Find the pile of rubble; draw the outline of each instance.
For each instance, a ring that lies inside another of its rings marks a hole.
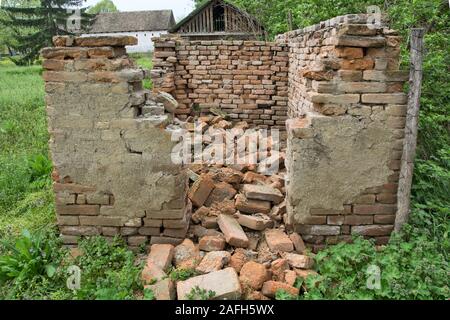
[[[308,253],[301,237],[296,233],[290,233],[285,223],[286,219],[284,152],[275,149],[280,147],[272,137],[264,137],[258,141],[258,163],[236,164],[215,163],[191,164],[189,171],[191,184],[188,196],[192,204],[192,216],[186,239],[180,245],[164,244],[152,244],[142,276],[143,280],[159,300],[176,299],[182,300],[192,298],[192,293],[199,289],[207,292],[214,291],[214,299],[242,299],[261,300],[274,298],[279,289],[293,295],[298,295],[301,289],[295,286],[297,278],[306,278],[309,274],[314,274],[312,254]],[[201,133],[208,132],[211,128],[222,130],[225,137],[230,130],[248,128],[245,122],[231,123],[218,114],[188,119],[186,122],[176,124],[193,134],[200,128]],[[180,270],[189,270],[194,276],[184,281],[168,276],[173,269]],[[213,139],[203,137],[202,142],[203,146],[214,145]],[[270,174],[268,167],[274,167],[276,162],[277,173]],[[247,144],[244,154],[247,158],[252,152]],[[235,141],[241,139],[238,134]]]

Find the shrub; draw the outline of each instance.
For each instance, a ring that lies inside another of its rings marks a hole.
[[[0,297],[10,299],[20,298],[27,299],[48,298],[50,292],[57,289],[62,284],[61,271],[61,264],[65,256],[65,251],[60,248],[60,244],[54,233],[42,232],[31,234],[27,231],[24,231],[21,236],[13,241],[2,241],[2,254],[0,258]]]
[[[320,276],[310,276],[306,281],[307,292],[303,298],[308,299],[446,299],[450,295],[448,284],[448,264],[445,256],[441,253],[437,244],[428,240],[425,236],[410,237],[408,243],[401,235],[395,235],[391,240],[390,244],[379,251],[375,247],[372,242],[361,238],[356,238],[353,244],[340,244],[329,248],[317,254],[316,260]],[[369,270],[374,266],[381,271],[380,276],[380,289],[372,289],[366,285],[370,277]]]

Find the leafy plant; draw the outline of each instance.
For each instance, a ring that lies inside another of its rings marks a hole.
[[[169,276],[171,280],[176,281],[184,281],[188,279],[197,275],[198,275],[198,272],[194,269],[173,269],[169,271]]]
[[[29,166],[30,182],[37,188],[41,188],[51,180],[49,179],[52,169],[52,164],[50,160],[45,155],[40,154],[32,157],[29,161]]]
[[[48,294],[54,287],[52,284],[60,283],[59,271],[66,252],[60,248],[60,243],[53,233],[40,232],[32,234],[25,230],[13,243],[3,240],[2,243],[2,256],[0,256],[0,284],[5,286],[9,289],[4,293],[5,297],[12,298],[19,296],[27,296],[38,288],[46,288]]]
[[[275,297],[276,300],[299,300],[299,296],[296,296],[291,294],[284,290],[281,289],[277,291]]]
[[[140,279],[141,265],[135,265],[133,253],[127,249],[126,245],[121,238],[114,238],[110,243],[105,239],[101,237],[93,237],[82,241],[79,246],[83,254],[76,259],[75,263],[82,270],[81,289],[76,292],[77,299],[123,300],[133,299],[137,291],[143,289]]]
[[[188,300],[212,300],[216,295],[216,293],[214,291],[203,289],[198,286],[195,286],[195,287],[191,289],[190,293],[186,296]]]
[[[389,245],[378,252],[372,242],[359,237],[355,238],[353,244],[340,244],[319,252],[315,257],[320,275],[308,277],[306,284],[309,289],[305,295],[305,299],[447,299],[450,293],[448,285],[448,262],[435,243],[427,241],[424,236],[416,237],[406,242],[404,238],[408,236],[407,232],[402,236],[394,235]],[[370,275],[368,271],[373,266],[380,269],[380,287],[375,289],[367,285]]]
[[[153,291],[149,288],[145,288],[144,291],[144,300],[155,300],[155,295]]]
[[[18,238],[13,246],[7,242],[3,242],[3,245],[8,249],[9,253],[0,257],[0,281],[12,280],[23,281],[29,277],[40,276],[45,276],[52,278],[57,270],[53,260],[54,255],[53,248],[50,243],[45,241],[46,239],[40,235],[31,236],[31,234],[26,230],[22,232],[22,236]]]

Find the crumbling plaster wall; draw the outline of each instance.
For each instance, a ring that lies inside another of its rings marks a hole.
[[[182,167],[171,162],[171,153],[176,141],[172,141],[172,132],[164,126],[172,115],[166,114],[146,117],[142,116],[142,109],[154,97],[152,93],[142,88],[142,81],[146,75],[145,71],[138,69],[126,55],[124,47],[135,42],[134,38],[124,37],[72,38],[60,37],[55,39],[56,48],[43,49],[46,89],[47,109],[51,138],[50,147],[55,170],[53,174],[57,206],[58,222],[65,244],[75,244],[79,236],[99,235],[108,236],[123,235],[131,246],[136,247],[147,242],[177,242],[185,236],[190,215],[190,207],[187,200],[188,178]]]
[[[398,181],[403,142],[407,97],[403,92],[403,85],[409,74],[399,70],[400,39],[397,33],[384,26],[367,25],[367,15],[346,15],[304,29],[294,31],[278,37],[278,41],[286,41],[290,47],[289,90],[288,150],[286,162],[288,170],[287,196],[288,220],[303,237],[306,242],[319,246],[340,241],[350,241],[352,232],[375,238],[378,243],[385,243],[393,229],[396,210]]]

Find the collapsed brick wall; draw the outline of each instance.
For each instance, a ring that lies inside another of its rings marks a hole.
[[[229,114],[230,118],[239,121],[244,120],[255,127],[262,128],[277,128],[285,131],[285,121],[287,117],[288,85],[288,53],[286,44],[260,41],[187,41],[178,38],[162,37],[153,39],[155,46],[152,76],[155,90],[162,90],[170,93],[176,98],[180,105],[175,114],[181,119],[186,119],[197,107],[201,110],[206,112],[212,108],[220,109]]]
[[[154,69],[151,74],[155,90],[172,93],[179,102],[174,114],[182,120],[196,112],[196,106],[205,112],[214,107],[226,112],[237,121],[246,120],[255,127],[284,129],[287,123],[288,145],[286,162],[288,223],[294,226],[310,246],[319,249],[326,243],[349,241],[352,232],[375,238],[378,243],[385,243],[392,230],[397,208],[396,196],[403,143],[407,97],[402,91],[408,74],[399,70],[399,38],[396,32],[383,27],[373,29],[365,25],[366,15],[337,17],[312,27],[281,35],[275,43],[249,41],[200,41],[188,42],[175,38],[155,38]],[[176,142],[171,140],[170,115],[164,112],[164,108],[153,104],[156,94],[143,89],[142,82],[147,73],[137,68],[125,53],[125,46],[136,42],[132,37],[103,37],[85,38],[57,37],[54,48],[43,49],[51,151],[55,169],[53,174],[58,222],[65,244],[74,244],[79,236],[102,235],[108,237],[122,234],[133,248],[145,243],[179,243],[187,233],[192,207],[187,198],[188,179],[186,169],[171,162],[171,153]]]
[[[385,27],[367,26],[367,15],[349,15],[336,18],[305,29],[295,31],[279,36],[278,40],[288,42],[290,63],[289,70],[289,105],[287,166],[289,178],[287,192],[289,220],[308,243],[319,247],[326,243],[332,244],[342,241],[350,241],[352,232],[374,238],[378,244],[386,243],[393,228],[397,206],[397,193],[404,134],[407,97],[403,92],[403,86],[409,74],[399,70],[400,38],[396,32]]]
[[[134,45],[137,39],[130,37],[95,37],[87,38],[55,37],[55,47],[42,50],[48,119],[51,138],[50,146],[54,169],[53,175],[58,223],[65,244],[75,244],[80,236],[102,235],[108,237],[120,235],[127,239],[129,245],[136,248],[145,243],[176,243],[185,236],[190,218],[190,205],[187,198],[188,178],[182,167],[171,162],[171,152],[174,144],[171,140],[171,132],[163,127],[170,117],[161,106],[147,106],[154,99],[153,95],[142,87],[142,81],[146,75],[145,71],[136,67],[126,54],[125,45]],[[144,108],[161,111],[158,115],[143,116]]]

